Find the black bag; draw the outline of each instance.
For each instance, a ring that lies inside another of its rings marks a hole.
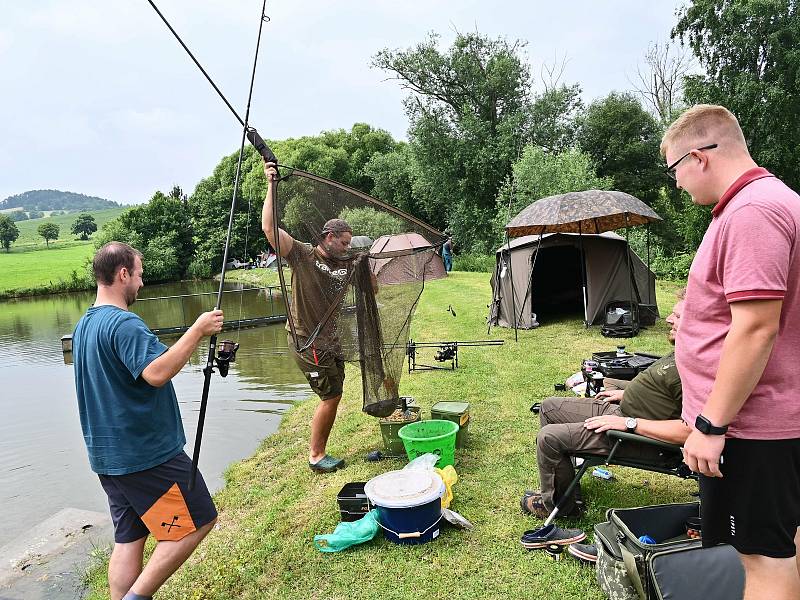
[[[633,337],[639,334],[640,327],[637,303],[628,301],[614,301],[608,303],[605,308],[604,315],[604,323],[601,329],[601,334],[606,337],[619,338]]]
[[[686,534],[686,521],[691,517],[699,517],[699,503],[660,505],[627,509],[609,509],[606,514],[608,521],[595,525],[595,538],[598,548],[597,577],[601,587],[609,597],[618,600],[725,600],[742,597],[744,588],[744,571],[737,553],[732,547],[725,545],[703,550],[701,540],[689,538]],[[647,534],[657,543],[647,545],[638,539]]]
[[[636,353],[632,354],[625,353],[621,357],[614,351],[610,352],[596,352],[592,354],[592,359],[598,363],[598,370],[606,377],[625,380],[631,380],[637,375],[645,370],[661,357],[653,355]]]

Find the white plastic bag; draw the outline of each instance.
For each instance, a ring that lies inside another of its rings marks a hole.
[[[434,453],[427,453],[417,457],[405,465],[403,469],[419,469],[432,471],[440,457]]]

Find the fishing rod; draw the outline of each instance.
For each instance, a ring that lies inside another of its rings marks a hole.
[[[221,308],[235,209],[241,175],[241,168],[244,152],[245,141],[249,140],[266,162],[277,164],[277,158],[255,129],[249,125],[250,110],[263,26],[270,19],[265,14],[266,0],[263,1],[245,114],[244,120],[239,115],[155,4],[154,0],[148,2],[168,28],[242,126],[242,134],[234,182],[219,288],[217,295],[216,310]],[[198,424],[193,453],[189,490],[194,490],[209,392],[211,376],[215,363],[221,376],[227,375],[230,362],[234,361],[239,344],[228,340],[221,341],[219,351],[216,347],[218,337],[213,334],[210,338],[206,365],[203,370],[204,380]]]
[[[504,344],[504,340],[479,340],[457,341],[416,342],[410,339],[406,346],[406,353],[408,357],[408,372],[428,370],[455,370],[458,366],[458,351],[459,347],[468,347],[499,346]],[[443,363],[450,361],[450,367],[421,364],[417,364],[417,353],[420,348],[438,348],[433,357],[436,362]]]

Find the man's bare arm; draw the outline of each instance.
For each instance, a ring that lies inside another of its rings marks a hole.
[[[279,238],[276,244],[273,214],[273,205],[275,200],[277,171],[273,163],[265,163],[264,169],[268,184],[267,193],[264,202],[262,212],[262,228],[270,244],[282,258],[288,256],[292,249],[294,240],[289,234],[282,229],[278,227],[278,234]]]
[[[636,434],[675,444],[683,444],[692,431],[681,419],[658,421],[660,420],[637,419]],[[591,417],[585,421],[584,427],[599,433],[614,429],[621,431],[627,430],[625,417],[613,415],[602,415]]]
[[[141,376],[146,382],[155,387],[161,387],[171,380],[183,367],[189,359],[200,341],[204,337],[221,332],[223,321],[223,310],[213,310],[200,315],[193,325],[186,331],[176,343],[160,356],[152,361],[143,371]]]

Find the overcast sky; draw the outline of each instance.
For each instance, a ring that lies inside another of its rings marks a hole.
[[[0,0],[0,199],[32,189],[58,189],[99,196],[123,203],[144,202],[158,189],[167,191],[176,183],[190,193],[201,178],[208,176],[223,154],[237,150],[241,128],[145,0]],[[265,25],[250,120],[265,137],[276,139],[308,135],[365,121],[404,140],[408,123],[402,108],[403,92],[396,81],[387,81],[387,74],[370,67],[371,58],[380,48],[404,49],[424,39],[428,31],[440,32],[445,49],[459,30],[528,41],[526,55],[537,77],[543,63],[567,61],[562,82],[581,84],[586,102],[615,90],[628,90],[649,43],[667,40],[681,0],[573,0],[566,2],[535,0],[480,2],[473,0],[269,0],[266,9],[272,21]],[[262,0],[156,0],[159,7],[241,115],[244,111]]]

